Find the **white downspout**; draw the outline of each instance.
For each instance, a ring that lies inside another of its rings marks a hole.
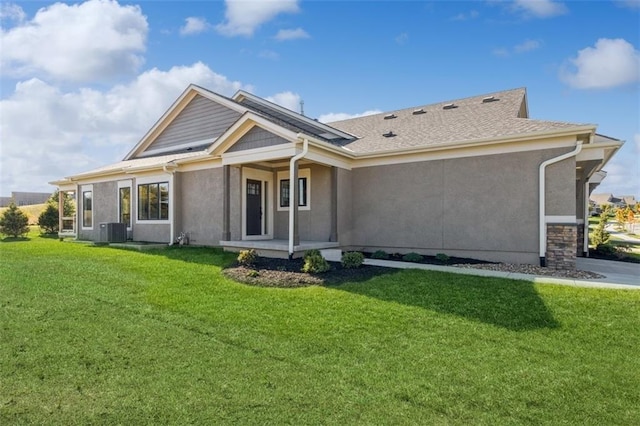
[[[167,168],[167,163],[163,167],[163,171],[169,175],[169,182],[170,192],[169,196],[170,216],[170,237],[169,246],[173,246],[175,239],[175,204],[176,204],[175,199],[174,176],[174,171],[169,171]]]
[[[546,203],[545,196],[546,192],[545,187],[546,167],[551,164],[553,164],[578,155],[582,149],[582,142],[578,141],[576,147],[573,151],[563,154],[557,157],[546,160],[539,167],[539,251],[540,265],[545,267],[546,261],[545,257],[546,253]]]
[[[308,138],[303,138],[303,147],[302,151],[290,159],[290,167],[289,174],[290,190],[289,223],[289,233],[288,250],[289,258],[292,258],[294,251],[294,209],[298,207],[293,205],[293,197],[291,196],[293,192],[298,190],[298,186],[297,182],[294,182],[295,174],[295,166],[296,162],[304,157],[308,151]]]

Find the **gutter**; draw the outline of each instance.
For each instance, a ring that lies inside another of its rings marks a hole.
[[[309,141],[306,137],[303,140],[303,147],[302,151],[290,159],[289,179],[290,185],[290,193],[289,200],[290,198],[289,215],[289,236],[288,247],[289,259],[293,259],[294,247],[294,236],[295,216],[294,207],[297,211],[298,206],[293,203],[294,199],[297,200],[297,197],[292,197],[293,191],[298,191],[298,186],[297,182],[294,182],[295,174],[296,162],[301,159],[307,154]],[[300,133],[297,137],[301,137]]]
[[[575,149],[574,150],[556,157],[549,159],[540,164],[539,169],[539,250],[540,266],[546,266],[546,215],[546,204],[545,197],[546,191],[545,186],[546,168],[547,166],[564,160],[578,155],[582,149],[582,142],[578,141]]]

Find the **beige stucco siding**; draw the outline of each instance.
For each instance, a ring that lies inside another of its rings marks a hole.
[[[311,172],[310,183],[311,187],[310,196],[310,210],[300,210],[298,214],[298,227],[300,240],[329,241],[331,232],[331,168],[319,165],[300,165],[300,170],[310,168]],[[274,235],[276,239],[288,239],[288,220],[289,215],[288,211],[276,211],[274,223]],[[275,182],[276,188],[274,192],[277,193],[277,188],[278,182]]]
[[[178,198],[181,206],[181,226],[177,232],[185,232],[189,234],[191,243],[201,245],[218,245],[222,235],[223,223],[223,193],[224,195],[222,168],[210,169],[181,173],[181,190]]]
[[[353,184],[353,247],[392,249],[399,251],[421,251],[428,254],[442,253],[492,260],[509,258],[510,261],[533,262],[537,261],[538,233],[538,167],[541,162],[567,151],[567,148],[545,151],[533,151],[499,155],[453,159],[353,169]],[[575,214],[575,164],[565,160],[549,169],[547,214]]]
[[[78,202],[78,239],[94,241],[99,241],[100,233],[100,223],[114,222],[118,222],[117,182],[105,182],[92,184],[93,189],[92,193],[93,229],[82,229],[82,204]],[[80,190],[79,195],[80,200],[82,200],[82,193]]]

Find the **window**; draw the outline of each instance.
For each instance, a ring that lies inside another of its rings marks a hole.
[[[162,182],[160,183],[151,183],[138,185],[138,220],[169,220],[169,186],[168,182]]]
[[[119,222],[127,224],[127,227],[131,227],[131,187],[120,187],[119,190]]]
[[[83,228],[92,228],[92,190],[83,190],[82,195],[82,213],[83,211],[82,224]]]
[[[291,195],[290,190],[290,179],[281,179],[280,182],[280,207],[290,207],[290,199]],[[299,177],[298,180],[298,207],[307,207],[307,177]]]
[[[298,173],[297,191],[298,197],[298,204],[299,210],[310,210],[310,169],[301,169]],[[292,196],[292,189],[290,184],[289,173],[288,171],[280,171],[278,174],[278,204],[277,206],[279,211],[288,210],[290,204],[290,200]]]

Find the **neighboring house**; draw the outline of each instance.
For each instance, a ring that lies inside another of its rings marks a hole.
[[[0,207],[4,207],[8,206],[13,201],[17,206],[21,206],[41,204],[45,203],[51,196],[51,193],[35,192],[12,192],[10,197],[0,197]]]
[[[221,246],[230,251],[256,247],[263,255],[296,257],[309,248],[339,248],[343,250],[437,253],[495,261],[545,264],[554,268],[575,268],[575,257],[589,251],[585,235],[588,195],[597,183],[591,182],[623,142],[596,134],[596,125],[529,119],[526,92],[523,88],[324,124],[242,91],[228,98],[191,84],[122,161],[51,183],[63,191],[76,192],[78,206],[77,229],[72,232],[78,239],[99,240],[101,222],[124,222],[132,240],[173,243],[182,231],[189,235],[192,244]]]
[[[590,194],[590,202],[594,205],[600,207],[610,205],[613,207],[618,208],[632,207],[636,205],[636,201],[635,196],[615,196],[610,193],[600,193],[596,194]]]

